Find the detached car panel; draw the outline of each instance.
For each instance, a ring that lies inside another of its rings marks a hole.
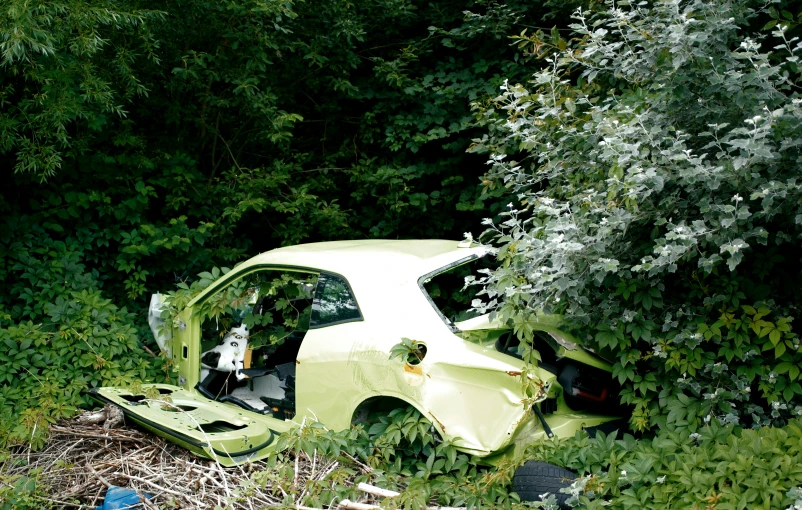
[[[101,388],[93,391],[92,395],[99,401],[115,404],[121,407],[126,417],[147,429],[201,456],[215,458],[224,466],[231,466],[249,459],[263,458],[273,452],[278,435],[294,427],[291,423],[250,412],[243,409],[237,410],[227,404],[207,399],[197,392],[184,390],[179,387],[167,385],[152,385],[163,395],[169,395],[170,402],[166,403],[157,398],[149,399],[142,394],[132,394],[129,390],[113,388]]]
[[[487,255],[487,248],[450,241],[388,241],[375,240],[319,243],[282,248],[258,255],[235,268],[200,294],[181,311],[167,334],[156,329],[157,340],[179,367],[179,386],[147,385],[137,395],[125,389],[100,388],[92,392],[97,399],[120,406],[131,420],[197,453],[230,465],[272,454],[277,435],[308,420],[316,420],[335,430],[347,428],[371,406],[406,404],[416,407],[439,431],[465,451],[491,460],[513,452],[547,433],[569,436],[582,429],[617,419],[609,364],[578,346],[574,338],[558,330],[556,319],[544,316],[537,347],[544,361],[533,373],[539,393],[528,400],[522,390],[520,347],[508,328],[483,316],[455,322],[447,316],[459,314],[461,276],[456,275],[457,290],[447,292],[435,285],[430,292],[424,287],[450,271],[472,271],[463,267]],[[392,358],[389,353],[403,339],[408,339],[418,348],[415,359]],[[170,399],[146,398],[154,389]],[[442,301],[442,297],[457,296],[455,303]],[[158,310],[160,300],[154,299],[150,310]]]

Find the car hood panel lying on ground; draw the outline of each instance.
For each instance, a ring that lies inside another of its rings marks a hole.
[[[510,344],[509,330],[482,317],[456,324],[445,317],[423,285],[445,270],[487,255],[488,248],[454,241],[390,241],[375,240],[318,243],[277,249],[257,256],[236,267],[192,300],[175,321],[166,347],[179,369],[179,386],[156,385],[160,395],[169,395],[169,404],[125,389],[101,388],[92,392],[98,399],[119,405],[130,419],[200,455],[216,458],[226,466],[271,454],[277,435],[307,420],[316,420],[335,430],[348,428],[362,409],[396,403],[411,404],[428,418],[443,437],[455,440],[463,451],[490,458],[510,453],[544,435],[543,423],[523,402],[521,374],[524,365]],[[558,378],[561,369],[536,369],[535,373],[543,393],[538,400],[551,399],[547,422],[555,434],[562,436],[615,419],[610,413],[592,414],[569,406]],[[555,368],[578,363],[608,372],[610,365],[575,346],[572,338],[556,329],[554,318],[543,321],[543,331],[555,340]],[[235,372],[220,371],[205,354],[236,327],[236,332],[248,332],[237,348],[242,367]],[[404,339],[411,339],[422,351],[421,359],[390,358],[391,350]],[[205,302],[229,299],[229,316],[209,318],[200,313]],[[289,334],[280,322],[291,325]]]

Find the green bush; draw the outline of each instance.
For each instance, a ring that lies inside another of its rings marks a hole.
[[[627,433],[621,436],[598,434],[594,439],[581,432],[569,439],[545,439],[527,448],[522,457],[493,468],[481,467],[477,459],[461,454],[448,444],[440,442],[428,421],[412,408],[393,410],[368,429],[358,426],[336,433],[327,430],[320,424],[308,424],[280,436],[282,453],[268,460],[271,469],[258,472],[252,482],[271,485],[278,496],[283,489],[286,506],[301,504],[316,507],[332,504],[345,498],[355,499],[361,496],[354,485],[364,482],[401,492],[400,497],[384,500],[388,508],[423,508],[433,502],[440,505],[476,508],[557,508],[552,499],[524,504],[510,491],[511,477],[515,467],[527,460],[542,460],[576,471],[580,477],[565,491],[573,495],[568,504],[574,507],[624,509],[705,508],[710,510],[761,509],[795,510],[802,495],[802,421],[794,419],[781,428],[768,426],[755,430],[712,423],[692,433],[685,428],[668,428],[649,439],[636,439]],[[294,483],[297,456],[339,459],[341,465],[327,478],[301,487]]]
[[[82,392],[93,387],[104,385],[128,386],[142,380],[169,380],[169,364],[166,359],[148,354],[140,346],[135,316],[124,307],[118,307],[102,294],[99,280],[81,263],[83,252],[73,244],[54,242],[45,248],[34,248],[19,240],[3,255],[10,267],[3,282],[18,298],[0,310],[0,414],[0,447],[17,444],[27,444],[37,449],[47,438],[48,425],[61,418],[75,415],[78,406],[89,404],[88,399]]]
[[[46,493],[39,484],[35,476],[33,477],[16,475],[0,478],[0,510],[33,510],[53,508],[53,504],[49,500]],[[4,460],[0,456],[0,463]]]
[[[799,141],[802,137],[802,99],[799,94],[799,18],[785,10],[783,1],[764,8],[742,0],[719,2],[665,0],[645,3],[618,2],[576,12],[572,39],[567,40],[555,29],[550,35],[522,33],[514,39],[539,69],[528,86],[508,81],[492,107],[477,104],[477,111],[494,129],[474,142],[473,151],[491,153],[489,185],[509,190],[510,207],[498,221],[487,220],[486,238],[498,244],[501,269],[476,281],[487,289],[475,306],[512,322],[520,336],[531,339],[533,323],[542,311],[564,315],[566,323],[587,345],[614,359],[614,374],[623,384],[622,400],[634,407],[631,425],[638,430],[675,424],[693,431],[712,420],[755,426],[777,424],[802,413],[801,342],[790,326],[800,307],[799,239],[802,234],[802,188],[799,181]]]
[[[5,346],[0,374],[0,444],[39,443],[48,422],[70,414],[86,401],[79,391],[101,384],[126,384],[137,379],[162,380],[170,368],[144,350],[158,350],[144,321],[149,292],[169,290],[210,266],[229,266],[263,250],[297,242],[366,237],[456,237],[498,197],[482,193],[476,183],[485,170],[482,158],[464,152],[479,128],[468,101],[489,99],[505,76],[524,76],[504,35],[553,7],[521,2],[448,1],[435,4],[405,0],[309,3],[278,0],[190,0],[165,3],[148,0],[87,0],[68,2],[9,0],[0,9],[0,167],[12,169],[0,190],[0,341]]]
[[[663,430],[652,440],[637,440],[628,434],[619,439],[601,434],[592,439],[582,434],[572,439],[546,442],[530,447],[527,456],[564,466],[584,476],[571,487],[573,505],[591,509],[599,508],[622,509],[706,508],[719,510],[750,509],[792,509],[790,505],[799,504],[800,493],[796,487],[802,485],[802,421],[794,418],[783,428],[765,427],[755,430],[711,424],[692,434],[687,430]]]

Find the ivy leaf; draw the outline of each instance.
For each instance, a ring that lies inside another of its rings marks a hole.
[[[781,332],[777,329],[772,329],[770,333],[769,334],[769,338],[772,343],[776,346],[779,341],[780,341],[781,337]]]

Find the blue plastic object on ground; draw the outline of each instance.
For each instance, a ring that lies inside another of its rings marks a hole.
[[[141,508],[141,503],[140,496],[136,491],[122,487],[112,486],[107,491],[103,504],[95,508],[98,510],[118,510],[127,509],[131,510]],[[149,499],[153,496],[144,494],[145,499]]]

